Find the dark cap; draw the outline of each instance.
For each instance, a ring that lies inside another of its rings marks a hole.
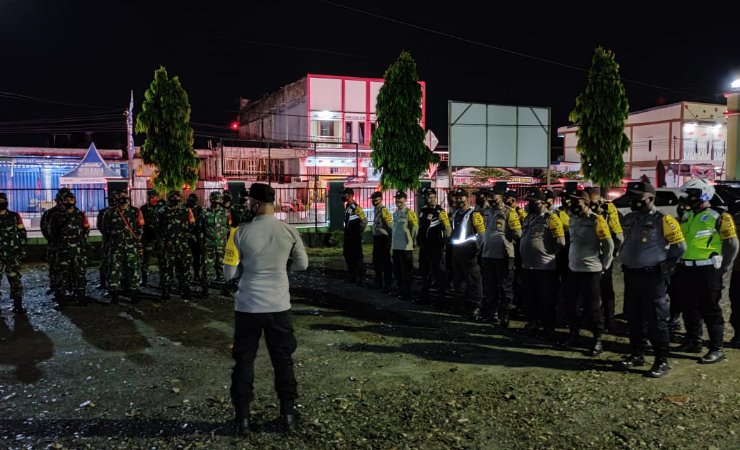
[[[65,191],[67,192],[63,192],[61,197],[62,199],[69,198],[76,198],[76,195],[70,190]]]
[[[490,187],[481,187],[475,193],[475,195],[478,195],[489,196],[494,194],[493,189]]]
[[[394,197],[395,198],[397,199],[402,198],[407,198],[407,196],[406,192],[402,191],[397,191]]]
[[[369,198],[374,199],[378,198],[382,198],[382,192],[378,191],[374,191]]]
[[[3,192],[0,192],[0,199],[3,199],[7,201],[7,194]]]
[[[632,182],[628,183],[627,187],[627,191],[631,193],[638,194],[648,193],[649,194],[655,195],[656,191],[653,185],[645,182],[640,181],[638,182]]]
[[[590,203],[591,199],[589,193],[585,190],[581,190],[583,191],[577,191],[573,193],[569,194],[569,197],[575,200],[579,200],[580,199]]]
[[[171,191],[169,192],[168,193],[167,198],[170,199],[174,197],[175,196],[181,196],[181,192],[179,191]]]
[[[551,189],[547,189],[543,191],[546,199],[555,199],[556,197],[555,193]]]
[[[245,198],[249,196],[249,191],[247,188],[243,187],[240,189],[239,196],[241,198]]]
[[[224,190],[222,196],[224,200],[232,200],[232,195],[230,191],[226,190]]]
[[[462,188],[458,188],[453,191],[452,191],[451,195],[457,197],[459,196],[468,197],[469,195],[468,191]]]
[[[214,191],[212,191],[209,195],[209,199],[212,201],[218,199],[219,201],[222,197],[222,193],[220,191],[216,190]]]
[[[354,189],[350,188],[345,188],[341,193],[342,195],[346,194],[347,195],[353,195],[355,194]]]
[[[152,197],[159,196],[159,194],[157,190],[155,189],[151,189],[147,191],[147,193],[148,197]]]
[[[507,190],[503,195],[505,196],[503,197],[509,197],[514,198],[516,199],[518,197],[516,191],[512,190]]]
[[[253,183],[250,188],[249,197],[250,197],[258,201],[266,203],[273,203],[275,199],[275,190],[267,184],[261,183]]]
[[[189,200],[194,199],[198,199],[197,195],[198,194],[193,193],[189,194],[188,198]]]
[[[543,202],[546,201],[546,196],[544,192],[540,190],[532,190],[527,193],[527,194],[525,198],[527,200],[538,200]]]
[[[426,187],[421,190],[422,195],[436,194],[436,190],[430,187]]]
[[[491,188],[491,194],[494,195],[502,195],[502,196],[506,194],[506,188],[504,185],[498,184],[500,185],[497,185],[493,188]]]

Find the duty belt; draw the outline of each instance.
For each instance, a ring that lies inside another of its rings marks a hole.
[[[711,259],[706,259],[708,260],[681,260],[680,263],[685,266],[690,267],[694,266],[698,267],[703,266],[709,266],[713,265],[713,263]]]

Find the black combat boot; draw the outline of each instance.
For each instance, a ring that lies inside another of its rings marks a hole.
[[[667,357],[664,355],[656,355],[655,360],[651,368],[645,375],[646,377],[655,378],[661,378],[665,376],[670,371],[670,367],[668,364]]]
[[[148,271],[142,271],[141,278],[142,280],[140,286],[143,287],[147,287],[148,285]]]
[[[250,424],[248,416],[247,417],[239,418],[235,419],[236,432],[237,436],[241,437],[245,437],[249,435],[251,430],[250,429]]]
[[[120,302],[120,291],[118,290],[114,290],[112,291],[111,292],[111,298],[110,303],[113,304],[119,304]]]
[[[165,287],[163,287],[161,291],[160,297],[160,301],[162,301],[162,302],[170,300],[170,293],[169,288]]]
[[[181,297],[182,300],[192,300],[192,296],[189,287],[186,287],[182,289]]]
[[[75,296],[76,299],[79,306],[87,306],[88,303],[86,295],[84,291],[80,292],[77,292]]]
[[[725,359],[724,352],[720,349],[711,350],[698,361],[702,364],[710,364],[714,363],[719,362]]]
[[[603,345],[602,341],[601,336],[600,334],[596,334],[594,337],[593,343],[591,348],[588,353],[588,355],[592,357],[596,357],[602,354],[603,352]]]
[[[634,351],[624,359],[621,363],[622,368],[627,369],[638,367],[645,365],[644,353],[640,351],[636,351],[632,350]]]
[[[280,405],[281,415],[281,421],[283,432],[292,432],[296,430],[298,420],[298,416],[294,401],[281,401],[281,407]]]
[[[569,348],[574,346],[578,343],[580,336],[580,329],[571,329],[568,336],[565,340],[561,341],[557,344],[560,347]]]
[[[676,351],[686,353],[702,353],[703,347],[701,339],[697,338],[686,337],[686,338],[683,344],[675,349]]]
[[[22,298],[14,298],[14,305],[13,312],[14,314],[21,315],[26,313],[26,311],[23,307],[22,302]]]
[[[141,301],[141,297],[142,293],[140,289],[135,289],[135,290],[131,292],[130,299],[131,303],[133,304],[137,304]]]

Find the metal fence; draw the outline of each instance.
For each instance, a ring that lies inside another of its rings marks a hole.
[[[324,188],[296,187],[283,187],[275,186],[276,196],[275,202],[277,218],[293,225],[321,227],[328,225],[328,191]],[[10,210],[21,213],[28,230],[39,231],[40,219],[44,211],[54,206],[54,199],[57,189],[10,189],[4,191],[8,196]],[[108,188],[103,185],[83,185],[70,188],[76,195],[78,207],[86,213],[92,229],[97,229],[97,213],[107,205]],[[374,210],[370,196],[377,188],[367,186],[355,187],[351,185],[355,192],[355,199],[365,212],[370,223],[374,218]],[[183,203],[191,193],[195,193],[201,206],[208,207],[210,193],[217,190],[221,191],[220,187],[183,190]],[[147,188],[130,188],[131,205],[142,206],[147,201]],[[395,198],[396,190],[383,191],[383,204],[393,213],[396,209]],[[544,185],[513,185],[509,187],[516,191],[521,200],[524,196],[527,190],[536,187],[544,189]],[[407,206],[412,209],[417,209],[418,193],[407,191]],[[439,205],[446,206],[448,193],[446,188],[436,188]],[[471,194],[478,188],[469,186],[468,190]],[[475,197],[471,195],[471,204],[475,205]],[[554,185],[556,192],[560,186]],[[239,199],[235,198],[232,202],[236,203]]]

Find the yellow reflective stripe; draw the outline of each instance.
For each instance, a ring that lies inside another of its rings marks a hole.
[[[413,227],[418,227],[418,218],[416,214],[413,210],[409,210],[408,214],[408,218],[409,224]]]
[[[553,237],[558,238],[565,236],[565,232],[563,224],[560,220],[555,214],[551,214],[548,219],[548,227],[550,230]]]
[[[727,213],[723,213],[720,218],[719,231],[720,236],[721,240],[724,240],[732,238],[737,237],[736,228],[733,220],[731,216]]]
[[[446,211],[442,210],[439,213],[439,219],[442,224],[445,228],[450,227],[450,224],[449,217]]]
[[[381,217],[384,223],[385,222],[387,225],[391,225],[393,221],[392,222],[392,217],[389,211],[386,207],[383,207],[381,211]]]
[[[482,215],[477,212],[473,212],[472,215],[472,222],[475,229],[478,233],[482,233],[485,232],[485,224]]]
[[[623,230],[620,222],[619,221],[619,217],[618,212],[615,206],[611,203],[607,203],[607,208],[609,219],[609,227],[614,234],[623,233]]]
[[[356,205],[355,207],[355,211],[358,217],[362,220],[366,219],[365,218],[365,215],[363,209]]]
[[[601,215],[597,215],[596,222],[596,231],[597,235],[600,240],[611,239],[611,234],[607,222]]]
[[[672,216],[668,215],[663,215],[663,233],[664,237],[670,246],[684,241],[685,240],[679,224]]]
[[[517,212],[516,210],[512,209],[509,213],[508,222],[510,229],[515,230],[521,230],[522,228],[520,217]]]

